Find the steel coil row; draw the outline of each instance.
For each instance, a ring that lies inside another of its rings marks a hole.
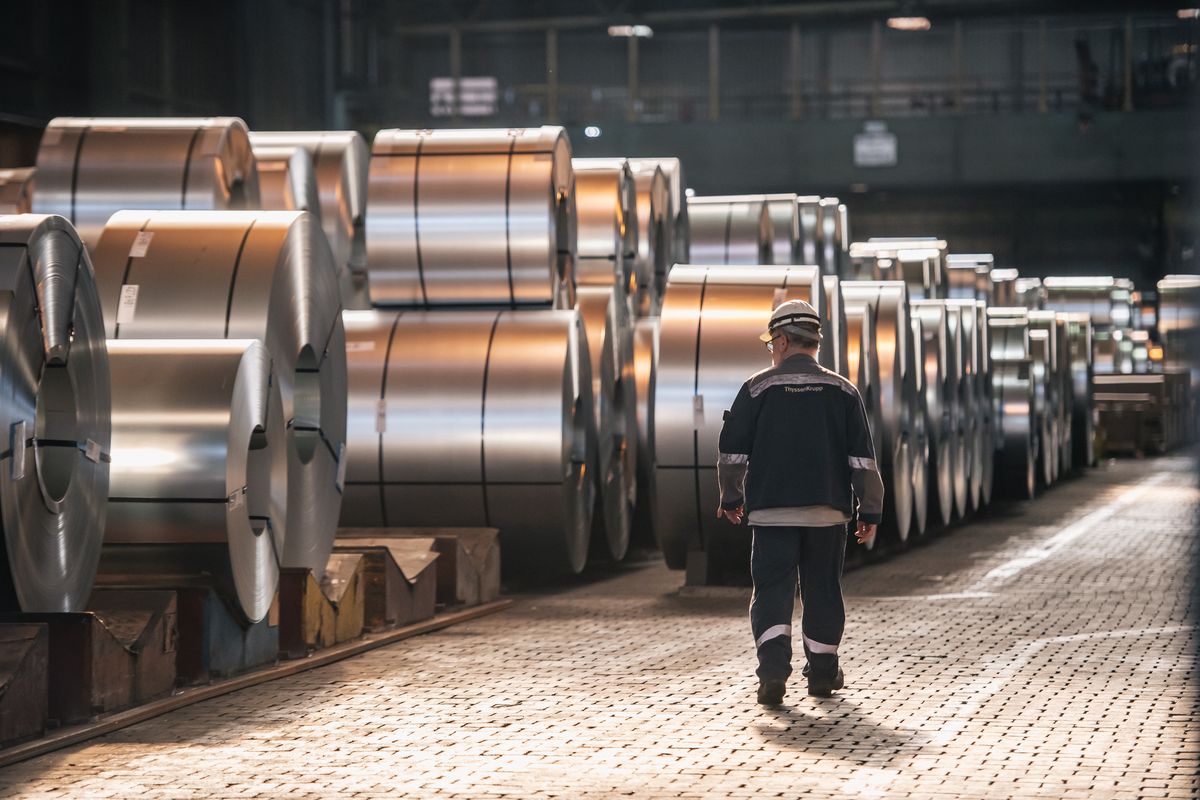
[[[725,265],[759,265],[772,263],[774,234],[773,221],[763,195],[739,196],[694,196],[686,198],[690,229],[690,263]]]
[[[965,299],[982,301],[986,304],[990,304],[992,299],[992,286],[991,273],[994,268],[994,256],[990,254],[948,254],[946,258],[946,277],[947,297],[953,299]]]
[[[525,571],[579,572],[586,561],[596,494],[591,377],[583,319],[575,311],[345,311],[349,365],[349,459],[342,523],[347,526],[488,526],[500,528],[505,562]]]
[[[0,169],[0,214],[7,215],[29,213],[32,208],[32,192],[36,169],[31,167],[15,169]]]
[[[686,194],[687,185],[681,161],[677,158],[629,158],[631,169],[636,173],[645,168],[658,167],[667,183],[667,208],[664,221],[666,232],[665,239],[666,243],[665,250],[667,254],[658,284],[660,294],[666,287],[667,270],[672,263],[687,263],[690,259],[690,224]]]
[[[1169,369],[1190,371],[1193,389],[1200,389],[1200,276],[1188,275],[1168,275],[1157,283],[1158,305],[1157,328],[1164,352],[1164,366]]]
[[[907,285],[910,296],[915,300],[943,299],[949,296],[946,260],[947,245],[944,241],[926,238],[881,238],[850,244],[843,279],[878,281],[901,280]]]

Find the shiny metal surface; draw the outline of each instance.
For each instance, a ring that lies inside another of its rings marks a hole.
[[[685,193],[687,187],[681,162],[678,158],[641,157],[629,159],[632,168],[652,165],[658,167],[663,173],[668,185],[667,238],[667,255],[660,283],[661,291],[665,291],[666,281],[666,270],[674,263],[688,263],[690,259],[690,227]]]
[[[331,549],[342,498],[340,467],[346,439],[346,353],[334,264],[325,236],[311,214],[291,211],[155,212],[117,212],[104,230],[93,259],[109,339],[254,338],[264,343],[271,355],[275,380],[280,387],[288,441],[287,544],[281,559],[282,566],[308,567],[321,576]]]
[[[201,210],[252,209],[260,207],[258,176],[245,122],[234,117],[186,118],[88,118],[60,117],[51,121],[44,131],[37,157],[37,185],[32,207],[39,213],[60,214],[70,220],[89,249],[95,249],[109,216],[122,209],[180,209]]]
[[[608,557],[619,561],[624,557],[629,545],[633,515],[637,500],[638,402],[634,360],[633,330],[624,299],[614,287],[580,286],[577,291],[576,308],[584,324],[591,367],[592,400],[597,460],[595,478],[600,499],[600,513],[594,524],[593,536],[599,533],[605,536]]]
[[[969,299],[947,300],[947,307],[958,315],[959,356],[958,385],[959,407],[958,426],[964,449],[963,461],[966,480],[965,509],[959,508],[960,515],[979,510],[990,498],[990,486],[985,500],[984,492],[985,469],[984,460],[992,461],[994,448],[990,423],[990,395],[984,392],[984,378],[980,372],[987,368],[980,338],[981,318],[987,308],[978,301]]]
[[[1035,409],[1040,414],[1039,453],[1043,467],[1041,479],[1048,485],[1057,481],[1061,468],[1061,453],[1060,448],[1064,409],[1060,395],[1062,378],[1060,371],[1057,317],[1054,311],[1035,310],[1028,314],[1031,333],[1031,350],[1034,361],[1034,378],[1037,384],[1039,395],[1035,400]],[[1043,331],[1045,336],[1033,335],[1038,331]]]
[[[1093,408],[1093,330],[1090,315],[1085,313],[1060,313],[1060,317],[1065,321],[1070,372],[1072,461],[1076,466],[1087,467],[1095,466],[1097,460],[1094,445]]]
[[[907,284],[910,295],[913,299],[943,299],[947,296],[946,255],[948,247],[945,241],[927,237],[904,238],[892,237],[888,238],[873,238],[865,242],[857,242],[851,245],[850,255],[851,264],[874,253],[876,262],[874,280],[903,280]],[[866,267],[856,265],[853,272],[862,272]]]
[[[560,126],[525,129],[382,130],[374,140],[369,170],[366,232],[370,301],[377,306],[414,307],[481,305],[574,307],[576,238],[575,181],[568,138]]]
[[[996,455],[996,481],[1010,493],[1021,498],[1030,498],[1035,494],[1037,458],[1035,399],[1029,325],[1026,308],[998,307],[987,309],[988,330],[992,367],[993,400],[1000,440]]]
[[[133,340],[108,342],[113,386],[112,427],[112,475],[107,526],[104,535],[105,571],[112,571],[111,564],[132,572],[163,570],[165,564],[193,560],[192,570],[208,569],[206,554],[218,549],[224,554],[218,579],[227,579],[244,616],[253,623],[265,618],[273,601],[279,573],[278,553],[287,546],[287,462],[286,427],[278,384],[272,381],[271,358],[257,339],[221,340]]]
[[[1200,387],[1200,276],[1190,275],[1169,275],[1158,282],[1159,308],[1157,328],[1164,351],[1164,368],[1168,370],[1190,370],[1193,391]]]
[[[256,145],[253,150],[259,174],[259,185],[261,205],[264,210],[289,210],[308,211],[320,222],[321,208],[314,170],[310,156],[303,148]]]
[[[13,169],[0,169],[0,213],[5,215],[29,213],[32,208],[32,197],[36,167]]]
[[[303,147],[312,161],[318,191],[321,211],[320,218],[338,267],[344,308],[365,308],[369,306],[367,291],[367,266],[365,232],[369,151],[361,134],[356,131],[288,131],[266,132],[255,131],[250,133],[252,146]]]
[[[1093,325],[1099,329],[1125,328],[1131,325],[1132,317],[1131,285],[1127,280],[1105,276],[1095,277],[1050,277],[1043,282],[1045,293],[1044,308],[1067,313],[1087,313],[1091,315]]]
[[[916,498],[919,493],[923,499],[926,493],[924,452],[927,446],[922,425],[918,427],[916,363],[907,291],[903,282],[844,281],[841,286],[846,307],[865,306],[871,307],[879,381],[880,437],[883,444],[877,451],[885,484],[885,524],[892,534],[901,541],[907,541],[915,521],[919,530],[924,528],[923,514],[918,518]]]
[[[103,535],[110,470],[110,378],[100,306],[86,250],[67,221],[59,216],[24,215],[0,216],[0,325],[4,346],[0,359],[0,427],[5,437],[0,456],[0,525],[4,531],[3,566],[0,570],[0,603],[9,609],[30,612],[82,611],[90,596]]]
[[[820,256],[820,234],[819,230],[822,212],[820,208],[821,197],[814,195],[808,196],[797,196],[796,201],[798,222],[800,231],[799,252],[797,256],[798,263],[821,265]]]
[[[998,307],[1014,307],[1022,305],[1016,293],[1016,282],[1019,276],[1018,270],[1010,268],[996,268],[991,270],[990,277],[992,288],[990,305]]]
[[[824,274],[844,276],[844,261],[850,242],[847,207],[837,197],[824,197],[819,200],[817,226],[819,241],[817,263]]]
[[[819,273],[813,267],[676,265],[672,270],[662,312],[654,403],[658,499],[655,524],[667,563],[674,568],[684,568],[689,550],[703,550],[716,557],[741,557],[749,544],[742,530],[714,517],[718,496],[715,472],[722,415],[731,404],[739,388],[752,373],[771,364],[769,355],[758,337],[776,304],[787,300],[816,298],[824,293]]]
[[[946,255],[947,297],[953,299],[981,300],[987,302],[991,299],[992,286],[990,274],[994,266],[994,258],[992,254],[951,254]]]
[[[355,499],[343,505],[343,526],[499,527],[506,566],[520,570],[581,571],[586,561],[595,500],[592,393],[587,338],[581,317],[574,311],[413,310],[400,312],[368,311],[345,312],[350,382],[350,454],[347,477],[348,494]]]
[[[823,275],[822,282],[824,293],[824,316],[822,320],[823,338],[821,350],[822,362],[827,368],[853,380],[848,361],[847,324],[840,279],[834,275]]]
[[[864,404],[876,454],[884,453],[880,400],[880,378],[875,337],[874,306],[869,303],[853,302],[845,306],[847,336],[846,365],[848,376],[858,389]],[[869,541],[864,547],[869,550],[873,550],[878,538]]]
[[[938,523],[948,525],[953,519],[956,474],[962,475],[962,455],[961,442],[956,446],[955,427],[957,391],[954,378],[954,348],[948,310],[942,300],[910,300],[910,312],[920,324],[921,338],[913,341],[917,351],[917,360],[924,373],[924,403],[930,455],[930,504],[938,514]]]
[[[763,196],[767,209],[767,213],[771,220],[772,229],[771,250],[770,264],[797,264],[800,252],[800,229],[799,214],[795,194],[771,194]],[[815,262],[802,262],[810,265]]]
[[[625,159],[575,159],[571,161],[575,174],[575,188],[578,250],[575,271],[576,286],[616,287],[620,300],[631,306],[640,291],[635,267],[638,253],[637,188]]]
[[[969,343],[963,329],[963,317],[959,306],[950,304],[944,301],[939,301],[945,306],[949,337],[947,341],[947,404],[951,413],[951,451],[952,487],[956,518],[964,518],[972,511],[969,499],[971,475],[971,442],[969,430],[971,426],[967,419],[972,409]]]
[[[735,196],[694,196],[686,199],[690,226],[690,263],[720,265],[756,265],[771,264],[773,233],[772,221],[763,195],[739,195]]]
[[[1027,278],[1018,278],[1014,284],[1014,288],[1019,304],[1031,310],[1040,310],[1045,307],[1046,291],[1040,278],[1031,277]]]
[[[671,208],[670,185],[660,166],[652,161],[630,158],[629,164],[636,188],[637,246],[633,272],[636,278],[635,308],[639,317],[656,316],[660,308],[669,264],[668,259],[673,253],[674,220]]]
[[[634,374],[637,398],[637,501],[632,528],[634,541],[645,546],[658,547],[658,535],[655,525],[655,510],[657,498],[655,442],[656,438],[654,401],[656,389],[659,352],[659,333],[661,322],[659,317],[642,317],[634,323]]]

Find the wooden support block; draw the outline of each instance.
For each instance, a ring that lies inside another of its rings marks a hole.
[[[500,596],[501,558],[497,529],[491,528],[343,528],[338,531],[338,546],[349,546],[356,540],[375,538],[432,538],[439,556],[437,566],[437,603],[444,606],[470,606],[493,601]]]
[[[97,577],[97,589],[161,589],[173,591],[177,597],[176,679],[179,685],[196,685],[239,674],[275,662],[279,653],[278,603],[272,606],[269,616],[257,623],[247,623],[235,601],[229,600],[219,581],[207,576],[173,574],[117,574],[101,572]]]
[[[280,629],[279,652],[284,658],[303,658],[314,650],[330,647],[337,643],[361,636],[364,625],[364,595],[363,558],[361,553],[336,553],[330,556],[324,579],[319,584],[308,568],[283,568],[280,577]]]
[[[370,619],[377,624],[382,619],[384,626],[405,625],[432,617],[436,607],[438,571],[435,566],[442,560],[435,548],[436,542],[433,537],[384,536],[339,539],[335,551],[363,553],[372,565],[371,573],[376,579],[371,582]],[[378,532],[386,532],[392,529],[369,529]]]
[[[87,721],[98,714],[126,708],[141,699],[170,690],[175,678],[165,663],[165,648],[173,646],[176,608],[176,598],[173,592],[147,592],[137,601],[130,599],[123,610],[106,610],[72,613],[0,614],[0,622],[42,623],[47,626],[49,637],[48,717],[51,724],[63,725]],[[143,651],[150,653],[144,670],[140,670],[138,662]]]
[[[173,591],[155,590],[101,590],[94,591],[87,608],[100,617],[117,638],[126,643],[135,658],[133,662],[131,703],[139,703],[168,694],[174,689],[177,676],[176,661],[178,634],[177,594]]]
[[[2,624],[0,628],[0,747],[39,737],[45,732],[48,714],[48,684],[49,632],[45,624]]]

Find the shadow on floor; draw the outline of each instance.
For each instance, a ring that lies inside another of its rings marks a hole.
[[[765,720],[756,724],[758,731],[765,741],[778,746],[834,757],[861,766],[880,766],[909,758],[919,753],[927,741],[922,733],[891,728],[870,717],[855,702],[836,696],[826,699],[810,698],[805,695],[805,685],[801,682],[789,691],[796,696],[787,698],[784,705],[777,708],[762,708]]]

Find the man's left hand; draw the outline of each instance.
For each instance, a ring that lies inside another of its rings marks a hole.
[[[854,534],[859,544],[867,544],[875,537],[877,525],[859,521]]]
[[[744,515],[744,505],[740,505],[729,509],[718,507],[716,514],[718,518],[724,518],[733,524],[737,525],[741,525]]]

